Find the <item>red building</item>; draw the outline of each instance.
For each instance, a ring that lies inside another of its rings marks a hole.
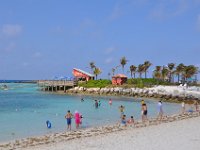
[[[94,79],[94,75],[84,71],[80,69],[74,68],[72,73],[73,73],[74,76],[78,79],[87,80],[85,81],[92,80]]]
[[[120,85],[124,84],[127,80],[127,76],[126,76],[123,74],[118,74],[112,77],[112,84],[115,85]]]

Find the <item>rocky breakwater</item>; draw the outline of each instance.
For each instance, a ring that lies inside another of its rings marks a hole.
[[[181,101],[196,100],[200,100],[200,91],[191,91],[186,89],[180,88],[176,86],[154,86],[156,87],[148,88],[124,88],[120,87],[106,88],[89,88],[79,87],[75,87],[66,91],[69,94],[81,94],[104,95],[123,96],[137,97],[152,98],[156,98],[161,99],[164,101],[169,101],[176,102]]]

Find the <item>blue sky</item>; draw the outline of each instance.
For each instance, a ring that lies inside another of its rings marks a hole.
[[[146,60],[151,61],[153,65],[149,71],[149,76],[156,65],[165,65],[171,62],[178,64],[182,62],[187,65],[192,64],[200,66],[200,0],[72,0],[0,0],[0,79],[46,79],[61,75],[72,76],[72,68],[75,67],[88,71],[89,62],[95,61],[96,65],[102,69],[102,73],[99,78],[107,78],[107,75],[113,67],[117,66],[121,57],[125,56],[129,61],[125,68],[126,71],[132,64],[137,65],[142,63]],[[119,68],[118,73],[123,71]]]

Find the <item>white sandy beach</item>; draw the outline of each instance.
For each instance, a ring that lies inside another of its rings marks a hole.
[[[162,124],[154,126],[150,126],[143,128],[129,128],[126,130],[118,131],[101,135],[86,137],[81,138],[68,141],[65,141],[52,144],[42,145],[34,147],[24,148],[27,150],[67,150],[65,149],[74,150],[111,150],[109,149],[118,150],[175,150],[200,150],[200,117],[195,117],[197,118],[192,118],[184,120],[167,123]]]

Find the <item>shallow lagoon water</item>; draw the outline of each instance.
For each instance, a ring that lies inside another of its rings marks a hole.
[[[73,113],[76,109],[84,116],[83,121],[82,128],[102,125],[115,123],[121,119],[119,119],[120,115],[118,107],[121,105],[125,105],[125,113],[128,119],[132,114],[135,119],[140,119],[141,111],[140,103],[140,99],[128,98],[123,97],[104,97],[88,96],[84,96],[84,102],[81,102],[81,97],[77,95],[77,96],[62,95],[47,93],[40,91],[37,84],[22,84],[8,83],[8,90],[0,90],[0,141],[6,141],[33,136],[41,135],[51,133],[67,131],[66,126],[66,121],[64,117],[68,109]],[[153,100],[144,100],[147,104],[149,117],[155,117],[157,114],[157,101]],[[181,107],[177,104],[163,103],[163,106],[165,114],[169,114],[178,113]],[[94,104],[94,99],[101,100],[101,106],[97,109],[95,109]],[[51,129],[47,129],[46,124],[47,120],[51,121],[52,127]],[[110,98],[114,101],[111,107],[108,103],[109,98]],[[72,128],[75,130],[74,119],[72,123]]]

